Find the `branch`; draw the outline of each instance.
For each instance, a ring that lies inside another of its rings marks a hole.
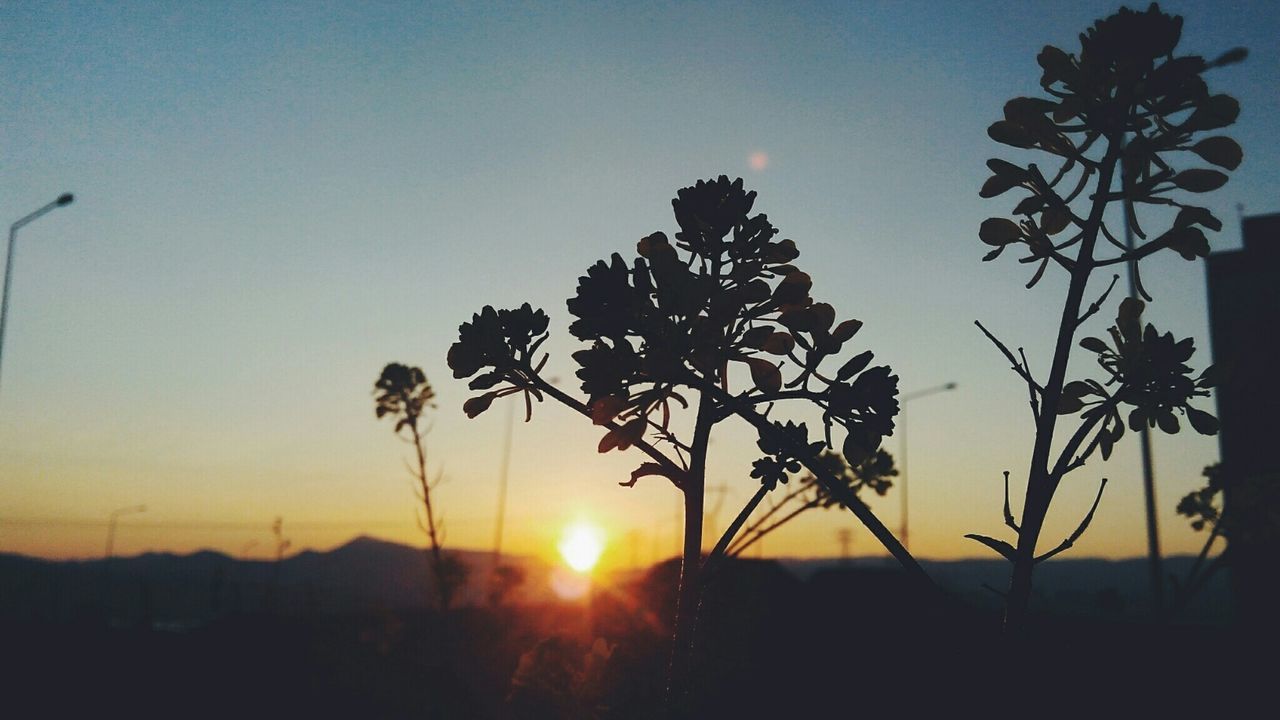
[[[765,522],[788,504],[794,498],[801,495],[809,490],[809,485],[801,485],[790,492],[775,504],[772,504],[769,510],[751,524],[742,535],[742,538],[757,531]],[[730,546],[735,545],[731,541]]]
[[[1006,525],[1017,533],[1020,529],[1011,511],[1009,496],[1009,479],[1010,471],[1003,471],[1004,481],[1004,501],[1003,512]]]
[[[549,395],[587,418],[591,418],[592,414],[589,407],[548,383],[539,376],[533,373],[530,367],[529,379],[536,388]],[[654,459],[657,463],[677,477],[682,476],[687,472],[647,441],[642,438],[638,438],[632,444]],[[611,430],[615,430],[621,427],[618,423],[611,421],[603,425]]]
[[[1095,314],[1100,310],[1102,303],[1104,303],[1118,280],[1118,274],[1113,274],[1111,282],[1107,288],[1095,302],[1091,304],[1084,314],[1077,319],[1076,326],[1078,328],[1090,317]]]
[[[1085,451],[1076,458],[1075,454],[1093,428],[1102,419],[1108,417],[1118,404],[1119,391],[1098,406],[1097,411],[1087,420],[1080,425],[1064,447],[1050,474],[1056,484],[1065,474],[1083,465],[1086,458],[1090,455],[1097,444],[1097,436]]]
[[[812,500],[802,505],[773,523],[759,530],[748,540],[738,545],[731,554],[735,557],[739,555],[752,545],[774,530],[792,519],[798,515],[808,510],[818,506],[818,501]]]
[[[751,406],[772,403],[779,400],[800,399],[809,400],[820,405],[825,396],[805,389],[796,389],[794,390],[783,390],[773,393],[761,393],[753,395],[740,394],[734,396],[740,404]],[[722,406],[715,416],[717,421],[733,415],[735,411],[726,405]]]
[[[726,529],[710,554],[703,563],[704,572],[709,569],[725,554],[727,547],[749,517],[769,491],[768,486],[761,484],[761,486]]]
[[[1027,384],[1030,398],[1030,402],[1034,417],[1038,420],[1040,414],[1038,396],[1043,396],[1043,387],[1039,385],[1030,373],[1029,366],[1020,363],[1010,350],[978,321],[975,320],[975,324],[996,346],[1011,363],[1011,367]],[[1023,354],[1023,363],[1025,363],[1025,354]]]
[[[1075,541],[1081,537],[1089,525],[1098,506],[1108,480],[1103,478],[1100,484],[1099,490],[1091,507],[1076,530],[1056,548],[1034,559],[1035,563],[1043,562],[1073,546]]]
[[[802,443],[797,442],[786,434],[778,433],[772,422],[749,407],[740,404],[736,398],[694,376],[693,381],[722,403],[735,405],[737,414],[757,429],[760,433],[768,435],[790,451],[816,478],[829,495],[848,509],[866,526],[914,580],[936,592],[938,588],[915,559],[851,489],[841,484],[840,480],[823,467]]]

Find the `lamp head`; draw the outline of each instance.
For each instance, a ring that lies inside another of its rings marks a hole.
[[[69,193],[64,193],[57,198],[56,203],[58,207],[64,207],[70,204],[74,201],[74,194],[67,192]]]

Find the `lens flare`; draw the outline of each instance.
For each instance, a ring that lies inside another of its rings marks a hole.
[[[604,548],[604,532],[599,528],[586,522],[577,522],[567,527],[558,545],[558,549],[565,562],[574,570],[580,573],[587,573],[596,565]]]

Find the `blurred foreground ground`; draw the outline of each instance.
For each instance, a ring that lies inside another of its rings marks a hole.
[[[324,718],[651,718],[660,716],[677,565],[671,561],[613,587],[598,586],[583,601],[458,608],[444,613],[404,608],[342,613],[231,611],[190,624],[143,618],[107,618],[88,609],[77,618],[6,615],[0,622],[3,702],[8,717],[72,717],[89,714],[113,717]],[[1098,711],[1128,706],[1141,711],[1227,709],[1269,686],[1253,679],[1273,669],[1274,641],[1226,623],[1154,623],[1103,608],[1094,614],[1043,614],[1027,645],[1000,640],[998,613],[954,596],[923,598],[898,572],[885,568],[827,567],[802,578],[771,561],[742,561],[721,571],[703,603],[696,653],[695,693],[687,699],[688,717],[858,717],[869,711],[1047,708]]]

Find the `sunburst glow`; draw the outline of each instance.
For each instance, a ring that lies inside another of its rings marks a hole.
[[[574,570],[580,573],[587,573],[596,565],[604,548],[604,532],[598,527],[586,522],[576,522],[566,528],[557,548],[567,564]]]

